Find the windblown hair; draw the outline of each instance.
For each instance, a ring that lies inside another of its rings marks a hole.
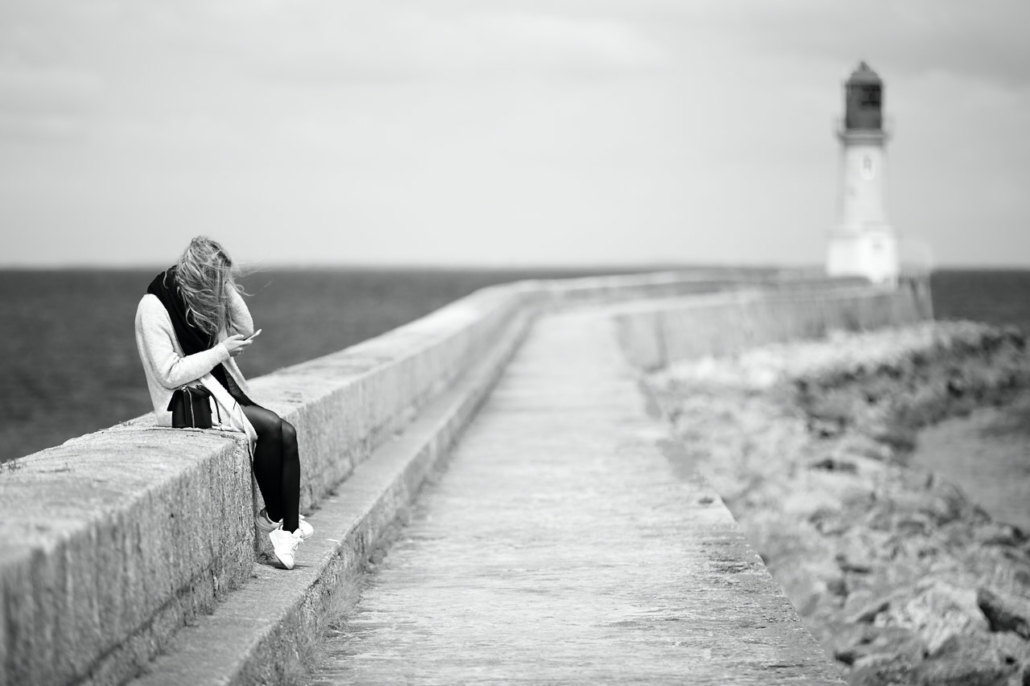
[[[236,328],[229,308],[228,289],[232,288],[241,293],[242,289],[235,281],[238,269],[226,251],[218,242],[203,236],[194,237],[178,262],[176,271],[178,284],[187,306],[187,320],[213,337],[224,327],[228,331]]]

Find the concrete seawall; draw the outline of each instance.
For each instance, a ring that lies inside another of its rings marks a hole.
[[[794,291],[744,290],[734,293],[646,302],[617,314],[620,342],[629,361],[645,370],[659,369],[679,360],[705,356],[734,354],[762,344],[820,337],[832,330],[852,331],[911,323],[932,318],[929,294],[916,283],[908,283],[895,290],[866,287]]]
[[[258,506],[242,437],[229,433],[172,430],[155,427],[149,415],[16,461],[0,474],[0,536],[6,545],[0,555],[0,684],[121,683],[139,673],[181,627],[194,621],[249,578],[255,562],[252,511]],[[718,291],[762,288],[779,294],[741,293],[702,301],[670,300],[663,307],[627,305],[620,319],[624,344],[635,363],[649,367],[698,350],[715,350],[723,334],[726,351],[776,336],[816,335],[832,325],[872,326],[909,321],[925,312],[915,291],[854,290],[854,283],[816,279],[778,278],[764,280],[710,279],[671,274],[548,282],[527,282],[485,289],[366,343],[253,380],[254,395],[297,426],[303,455],[302,509],[317,506],[367,458],[408,427],[433,401],[458,384],[477,364],[497,368],[466,383],[469,396],[483,396],[539,312],[578,303],[677,297]],[[391,516],[377,511],[376,525],[364,528],[356,547],[366,549]],[[793,326],[777,328],[793,312]],[[726,321],[753,322],[734,329]],[[810,312],[822,312],[815,326]]]

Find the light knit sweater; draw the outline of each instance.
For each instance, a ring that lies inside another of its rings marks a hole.
[[[237,402],[210,372],[216,365],[221,364],[241,389],[250,397],[250,392],[246,381],[222,340],[228,336],[223,329],[217,337],[219,342],[210,349],[187,356],[183,354],[167,310],[155,295],[145,294],[138,305],[135,321],[135,336],[138,350],[144,369],[158,426],[172,426],[172,417],[168,407],[173,393],[178,387],[200,381],[213,395],[212,417],[215,422],[221,417],[221,427],[247,433],[252,449],[257,437],[256,432]],[[248,336],[254,332],[252,317],[242,297],[232,290],[229,305],[238,333]]]

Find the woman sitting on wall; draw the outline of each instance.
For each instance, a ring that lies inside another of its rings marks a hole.
[[[237,271],[227,252],[218,243],[205,237],[194,238],[176,265],[156,275],[139,303],[135,321],[136,340],[159,426],[172,426],[171,400],[177,388],[200,385],[209,391],[217,427],[245,432],[250,441],[253,470],[266,506],[258,516],[257,526],[270,539],[275,557],[287,569],[292,569],[298,544],[314,532],[299,514],[300,467],[296,430],[289,422],[251,400],[247,384],[234,359],[251,345],[256,335],[253,320],[235,281]]]

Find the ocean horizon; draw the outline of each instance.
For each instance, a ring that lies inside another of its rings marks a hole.
[[[0,417],[0,462],[26,455],[145,414],[152,408],[135,344],[133,324],[136,306],[150,280],[163,266],[104,268],[0,268]],[[636,265],[632,266],[498,268],[388,267],[377,266],[265,267],[246,270],[242,280],[256,324],[264,330],[260,340],[237,361],[249,379],[348,347],[418,318],[480,288],[521,279],[560,278],[675,269],[696,270],[700,273],[741,270],[760,273],[774,268],[721,266]],[[939,269],[930,276],[937,319],[966,319],[1030,331],[1030,269],[993,269]]]

